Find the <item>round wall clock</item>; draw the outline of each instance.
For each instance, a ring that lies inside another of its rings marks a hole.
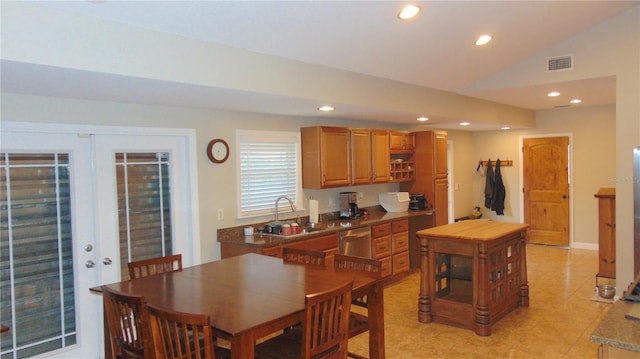
[[[226,141],[222,139],[214,139],[209,142],[207,149],[207,155],[210,160],[214,163],[223,163],[228,159],[229,155],[229,147]]]

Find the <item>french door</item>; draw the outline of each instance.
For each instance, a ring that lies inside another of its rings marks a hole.
[[[192,222],[189,185],[189,147],[184,136],[140,136],[106,132],[94,134],[8,130],[3,123],[0,154],[0,322],[11,329],[0,337],[0,359],[32,357],[57,358],[98,358],[103,354],[101,297],[90,293],[88,288],[126,278],[126,261],[182,252],[185,266],[199,262],[194,253],[198,253],[197,222]]]

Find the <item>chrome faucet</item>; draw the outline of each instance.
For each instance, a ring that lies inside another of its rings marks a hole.
[[[278,207],[278,203],[281,199],[285,199],[289,202],[292,212],[294,212],[296,211],[295,206],[290,198],[286,196],[280,196],[276,199],[275,204],[275,221],[278,221],[278,216],[279,212]]]

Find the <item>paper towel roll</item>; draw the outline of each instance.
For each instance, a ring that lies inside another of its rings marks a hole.
[[[310,199],[312,200],[309,200],[309,222],[314,223],[319,223],[319,201],[314,199]]]

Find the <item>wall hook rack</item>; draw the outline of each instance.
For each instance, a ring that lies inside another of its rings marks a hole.
[[[513,166],[513,161],[511,160],[500,160],[501,164],[501,167],[509,167]],[[487,165],[488,167],[488,160],[482,161],[481,159],[478,164],[486,167]],[[497,161],[492,160],[491,162],[492,166],[494,166],[495,168],[496,162]]]

